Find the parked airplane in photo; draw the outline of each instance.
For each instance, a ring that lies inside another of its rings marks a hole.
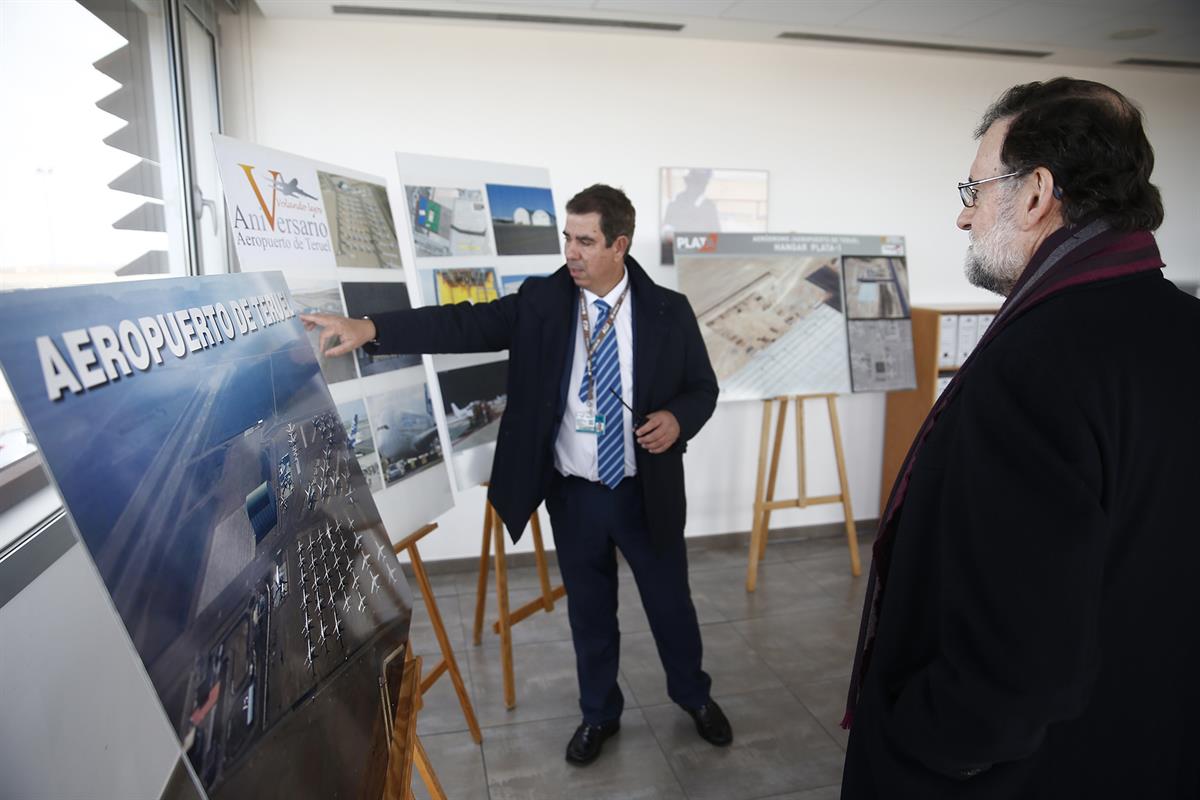
[[[402,476],[407,472],[424,464],[437,452],[439,443],[436,423],[431,415],[389,409],[381,415],[382,424],[376,428],[374,434],[377,449],[387,468],[389,481]]]

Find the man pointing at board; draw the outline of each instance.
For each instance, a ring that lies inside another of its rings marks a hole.
[[[715,409],[718,387],[693,311],[684,296],[655,285],[629,253],[636,212],[623,191],[595,184],[569,200],[564,235],[566,264],[551,276],[526,280],[518,293],[487,304],[465,304],[392,312],[358,320],[323,314],[301,314],[307,327],[322,326],[320,345],[332,357],[362,346],[380,353],[447,353],[509,350],[508,405],[501,423],[488,497],[516,540],[543,499],[550,514],[559,564],[567,592],[583,719],[567,745],[566,761],[583,766],[598,757],[603,742],[618,731],[624,700],[617,682],[620,639],[617,617],[617,548],[631,566],[667,677],[668,696],[692,716],[701,737],[718,746],[732,742],[731,726],[710,694],[710,678],[702,669],[702,643],[687,578],[683,453]]]

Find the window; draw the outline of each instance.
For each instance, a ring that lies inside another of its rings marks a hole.
[[[227,272],[224,208],[216,178],[210,133],[220,128],[216,59],[215,16],[210,4],[164,0],[72,0],[68,2],[0,2],[0,103],[6,122],[0,129],[0,174],[5,175],[5,190],[0,196],[0,290],[36,288],[127,279]],[[6,382],[0,381],[0,468],[33,450]]]

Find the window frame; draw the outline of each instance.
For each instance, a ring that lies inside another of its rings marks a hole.
[[[53,547],[34,547],[36,540],[48,531],[62,531],[65,517],[61,496],[57,497],[57,506],[46,501],[46,492],[58,493],[53,480],[45,468],[39,451],[35,451],[0,469],[0,606],[35,579],[74,543],[74,534],[66,547],[57,535]],[[216,96],[218,133],[223,129],[223,111],[221,102],[220,43],[216,12],[211,3],[205,4],[189,0],[159,0],[162,5],[162,21],[165,31],[169,109],[176,179],[181,189],[180,206],[183,228],[183,275],[190,277],[201,274],[197,218],[195,214],[192,149],[198,139],[190,120],[182,15],[189,12],[212,37],[216,84],[213,88]],[[39,558],[14,557],[34,552],[41,553]],[[31,524],[29,515],[32,502],[37,519]],[[232,252],[226,230],[225,247],[227,254]],[[238,6],[230,4],[230,12],[240,13]],[[224,214],[223,201],[217,212]]]

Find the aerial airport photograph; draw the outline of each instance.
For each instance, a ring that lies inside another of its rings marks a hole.
[[[256,796],[282,782],[294,789],[313,779],[330,794],[357,793],[382,782],[383,772],[369,751],[385,749],[384,716],[395,711],[381,704],[377,675],[396,686],[383,664],[404,647],[411,613],[411,597],[370,492],[300,321],[277,304],[272,315],[255,306],[250,315],[258,326],[178,357],[136,377],[40,410],[30,397],[28,419],[104,584],[199,780],[212,799]],[[155,309],[225,306],[228,290],[247,296],[283,296],[287,287],[276,273],[111,284],[100,304],[87,288],[71,288],[75,300],[62,306],[63,292],[30,292],[5,312],[18,336],[85,323],[114,326],[121,318],[148,319]],[[298,746],[326,752],[320,776],[280,776]],[[39,369],[32,349],[32,362],[5,361],[9,376]],[[169,336],[184,342],[172,324]]]
[[[337,264],[340,267],[398,269],[402,267],[398,241],[385,186],[318,170],[317,174]]]
[[[902,319],[911,317],[906,258],[894,256],[848,256],[842,257],[842,271],[845,283],[846,311],[848,319]]]
[[[839,258],[782,254],[723,257],[677,254],[679,288],[687,295],[695,311],[709,355],[721,385],[722,399],[758,399],[790,394],[848,391],[847,345],[841,293]]]

